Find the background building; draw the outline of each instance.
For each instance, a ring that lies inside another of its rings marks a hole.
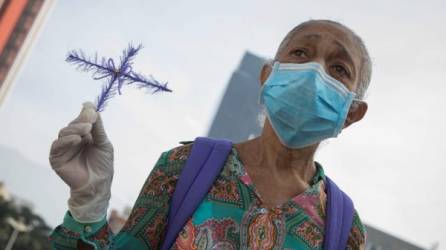
[[[27,54],[32,43],[36,37],[40,27],[54,0],[0,0],[0,106],[5,98],[7,93],[14,81],[15,77],[23,62]]]
[[[216,113],[208,134],[210,137],[221,138],[228,138],[235,142],[239,142],[251,137],[254,137],[260,134],[262,125],[260,122],[262,109],[259,103],[258,96],[260,87],[258,78],[261,67],[265,59],[259,57],[246,51],[238,68],[232,75],[230,79],[220,105]]]
[[[226,138],[236,142],[242,141],[260,134],[263,125],[262,121],[261,107],[258,102],[260,87],[259,78],[259,73],[265,59],[257,56],[249,52],[246,52],[239,66],[232,75],[208,134],[208,136],[216,138]],[[370,226],[366,225],[368,234],[367,249],[370,250],[420,250],[421,248]]]

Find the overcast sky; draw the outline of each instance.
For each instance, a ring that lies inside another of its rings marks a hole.
[[[187,140],[206,134],[230,76],[246,49],[263,57],[272,57],[285,33],[304,20],[324,18],[342,22],[358,33],[364,40],[373,60],[373,74],[368,96],[369,110],[364,120],[343,132],[340,137],[322,145],[317,158],[325,167],[326,171],[353,199],[363,221],[398,236],[426,247],[437,241],[446,245],[446,220],[442,214],[446,209],[446,197],[444,187],[446,152],[445,84],[446,54],[446,33],[444,28],[446,5],[444,1],[294,1],[148,1],[138,0],[116,1],[57,1],[5,103],[0,109],[0,144],[14,148],[33,161],[49,169],[48,151],[59,130],[76,117],[84,101],[93,100],[99,92],[101,83],[92,80],[90,74],[76,71],[73,66],[63,62],[69,50],[81,48],[88,54],[96,53],[117,58],[130,41],[142,43],[145,47],[135,61],[134,69],[168,82],[174,92],[149,95],[137,90],[124,89],[124,95],[114,98],[102,115],[109,136],[115,148],[115,176],[113,186],[112,206],[118,208],[134,202],[141,186],[161,152],[176,146],[178,141]],[[39,183],[24,183],[24,190]],[[63,201],[58,206],[65,211],[67,204]],[[47,201],[32,202],[52,202],[49,196]]]

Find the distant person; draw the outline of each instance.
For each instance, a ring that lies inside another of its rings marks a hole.
[[[314,161],[314,155],[321,141],[337,136],[343,129],[362,119],[367,112],[367,104],[362,100],[370,81],[371,73],[370,57],[361,39],[352,31],[342,24],[327,20],[310,20],[299,25],[290,31],[281,43],[273,60],[264,64],[259,77],[261,85],[260,99],[267,116],[262,133],[259,137],[237,144],[226,141],[202,138],[167,151],[162,154],[146,181],[123,229],[114,236],[107,225],[106,214],[111,193],[110,189],[113,176],[113,148],[105,133],[100,115],[92,103],[85,103],[80,115],[66,127],[60,130],[58,138],[53,143],[49,157],[52,167],[71,189],[71,195],[68,202],[69,207],[62,224],[53,231],[49,239],[54,249],[299,249],[365,249],[365,229],[347,196],[337,189],[333,182],[324,173],[322,165]],[[231,121],[236,127],[238,121]]]

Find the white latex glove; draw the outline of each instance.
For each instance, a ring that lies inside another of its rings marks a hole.
[[[68,201],[69,209],[74,219],[82,223],[90,223],[100,221],[106,214],[109,201],[111,194],[111,186],[113,175],[113,147],[107,137],[103,127],[101,118],[94,104],[90,102],[85,102],[79,116],[66,127],[60,130],[58,138],[53,143],[51,147],[49,159],[51,165],[53,169],[63,180],[70,188],[70,197]]]

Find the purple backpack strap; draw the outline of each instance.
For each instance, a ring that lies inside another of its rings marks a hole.
[[[225,140],[219,140],[203,137],[197,137],[192,146],[191,152],[181,173],[172,198],[169,211],[167,230],[161,250],[169,250],[175,241],[179,233],[206,195],[211,187],[214,181],[219,174],[232,148],[232,142]]]
[[[353,220],[354,211],[354,207],[352,201],[330,178],[326,177],[326,189],[328,198],[326,211],[327,215],[325,225],[324,250],[345,250],[347,245],[347,241],[349,236]]]

